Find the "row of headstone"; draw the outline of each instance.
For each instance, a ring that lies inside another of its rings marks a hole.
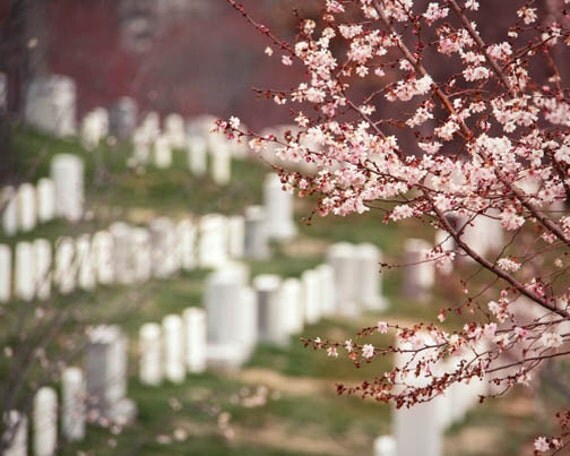
[[[77,367],[68,367],[63,370],[61,378],[61,404],[59,404],[56,390],[48,386],[40,387],[34,396],[31,422],[33,427],[32,444],[34,456],[55,456],[58,450],[58,427],[61,422],[61,435],[69,442],[84,441],[86,433],[86,422],[123,426],[131,422],[136,414],[136,405],[126,396],[127,388],[127,340],[118,326],[100,326],[93,329],[89,334],[86,348],[85,371]],[[2,437],[5,450],[3,454],[11,456],[28,456],[28,420],[24,414],[18,411],[10,411],[5,418],[4,433]]]
[[[370,310],[377,311],[385,311],[388,305],[386,300],[382,295],[382,284],[379,272],[383,258],[382,251],[371,243],[353,244],[342,242],[331,245],[327,251],[327,262],[333,269],[335,298],[332,313],[348,316],[357,317],[364,311]]]
[[[11,186],[5,187],[1,192],[0,209],[4,236],[13,236],[18,232],[31,232],[38,224],[48,222],[57,217],[62,217],[72,222],[77,222],[82,218],[84,210],[84,169],[83,162],[78,156],[67,154],[55,155],[51,163],[51,178],[41,178],[35,186],[29,183],[24,183],[15,188]]]
[[[32,440],[33,456],[54,456],[58,449],[58,422],[61,413],[62,436],[68,441],[73,442],[82,441],[85,437],[85,430],[86,410],[85,406],[86,390],[84,375],[80,368],[71,367],[65,369],[62,374],[61,385],[62,398],[61,407],[58,403],[57,393],[54,388],[46,386],[39,388],[34,396],[32,414],[33,436]],[[6,449],[3,454],[11,456],[28,456],[28,418],[20,412],[14,410],[9,412],[7,416],[4,436]]]
[[[139,379],[142,385],[159,386],[165,379],[176,384],[183,382],[187,373],[196,374],[204,372],[206,368],[206,316],[203,309],[192,307],[185,310],[181,316],[173,314],[165,316],[161,324],[155,323],[146,323],[139,330]]]

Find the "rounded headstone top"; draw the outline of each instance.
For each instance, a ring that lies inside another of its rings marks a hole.
[[[279,276],[271,274],[263,274],[256,276],[253,280],[253,285],[256,290],[261,291],[273,291],[278,289],[281,284],[281,279]]]
[[[160,337],[161,331],[160,325],[156,323],[146,323],[141,326],[140,331],[140,336],[143,338],[152,338],[152,339]]]
[[[92,343],[110,343],[120,338],[121,334],[121,331],[119,327],[115,325],[101,325],[92,329],[89,333],[89,338]]]
[[[182,325],[182,320],[180,316],[175,314],[171,314],[166,316],[163,318],[163,326],[167,329],[177,329],[181,327]]]
[[[261,220],[265,219],[266,216],[264,207],[259,205],[254,205],[252,206],[248,206],[245,210],[245,215],[246,219],[251,220]]]
[[[313,280],[317,279],[317,272],[314,270],[307,270],[303,272],[301,276],[302,280]]]
[[[83,169],[83,160],[76,155],[72,154],[58,154],[53,157],[51,164],[52,168],[57,169],[62,169],[60,168],[67,169],[74,168]]]
[[[426,240],[414,238],[410,238],[405,241],[404,245],[404,249],[408,251],[421,251],[430,250],[432,247],[429,242],[426,241]]]
[[[185,319],[192,318],[192,319],[196,318],[204,318],[206,317],[206,313],[204,309],[196,307],[189,307],[183,311],[183,316]]]
[[[83,373],[81,369],[77,367],[69,367],[64,370],[62,374],[63,378],[65,381],[77,383],[82,381],[83,379]]]
[[[330,258],[336,257],[337,258],[342,257],[340,258],[347,257],[353,257],[355,252],[355,247],[353,244],[346,242],[341,242],[333,244],[328,248],[327,253],[327,257]]]
[[[44,403],[42,402],[56,403],[57,401],[57,396],[55,391],[52,387],[44,386],[40,388],[39,388],[36,393],[36,401],[39,402]]]
[[[283,281],[283,287],[301,287],[301,283],[299,279],[297,278],[288,278]]]

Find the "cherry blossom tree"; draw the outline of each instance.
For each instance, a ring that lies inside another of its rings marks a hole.
[[[235,0],[225,0],[268,39],[267,55],[288,66],[301,66],[306,77],[290,89],[265,90],[258,92],[290,112],[295,125],[280,135],[262,135],[241,129],[237,116],[218,124],[230,137],[248,141],[254,151],[274,150],[279,160],[283,187],[317,198],[315,212],[323,216],[383,210],[386,224],[413,218],[446,234],[443,242],[436,243],[425,259],[441,267],[469,259],[488,274],[483,288],[464,279],[465,301],[439,310],[438,320],[405,327],[385,321],[361,330],[358,341],[377,332],[393,334],[396,342],[387,347],[338,341],[306,340],[307,345],[327,350],[329,356],[348,355],[357,365],[394,352],[407,357],[408,362],[356,386],[338,385],[339,393],[357,394],[404,407],[428,401],[455,383],[483,378],[494,386],[490,396],[503,394],[516,384],[529,385],[545,362],[566,359],[570,353],[570,292],[568,278],[570,218],[564,207],[570,192],[570,95],[566,62],[570,41],[570,1],[511,0],[506,11],[497,11],[496,2],[471,0],[442,0],[430,3],[418,0],[323,0],[321,17],[304,18],[297,12],[299,27],[292,43],[279,38]],[[506,235],[495,252],[481,251],[467,234],[477,222],[499,223]],[[558,437],[540,437],[535,440],[535,451],[559,453],[570,445],[570,411],[562,410],[558,415],[562,428]],[[451,313],[463,315],[465,325],[452,330],[443,323]],[[442,359],[457,355],[462,360],[454,370],[441,370]],[[430,381],[417,383],[419,376]]]

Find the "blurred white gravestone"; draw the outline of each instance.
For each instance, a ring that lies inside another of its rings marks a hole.
[[[63,433],[67,440],[74,442],[81,441],[85,439],[86,389],[84,376],[82,370],[76,367],[69,367],[64,370],[62,374],[62,423]]]
[[[266,176],[264,183],[264,205],[267,216],[267,221],[268,225],[267,229],[269,238],[277,240],[288,240],[294,237],[297,233],[297,229],[294,223],[293,216],[293,202],[294,194],[283,190],[283,185],[278,175],[274,173],[271,173]]]
[[[229,240],[228,242],[229,256],[234,259],[240,259],[244,257],[245,241],[245,218],[237,215],[228,217],[228,234]]]
[[[206,291],[204,297],[207,314],[207,359],[209,365],[224,367],[239,367],[246,361],[250,354],[256,334],[247,333],[254,330],[257,322],[257,315],[250,299],[242,299],[244,287],[243,276],[237,268],[219,270],[209,275],[206,281]]]
[[[253,287],[257,295],[258,313],[258,337],[260,342],[266,342],[281,345],[288,343],[288,333],[284,318],[284,308],[281,301],[279,292],[281,284],[280,276],[268,274],[263,274],[254,278],[253,283]]]
[[[36,280],[34,274],[35,270],[34,259],[34,252],[32,243],[28,242],[17,242],[15,250],[15,287],[15,296],[20,299],[26,301],[30,301],[34,298],[36,290]]]
[[[265,211],[262,206],[248,206],[245,210],[245,238],[244,257],[249,259],[260,260],[268,259],[270,255],[269,240],[267,230],[267,220]]]
[[[170,142],[168,137],[163,134],[161,134],[155,139],[153,148],[154,164],[156,168],[163,169],[170,168],[172,165],[172,151]]]
[[[37,210],[36,191],[34,186],[29,183],[23,183],[18,187],[17,198],[18,224],[22,232],[28,232],[33,230],[37,224]]]
[[[36,282],[36,294],[39,300],[48,300],[51,294],[52,268],[52,248],[50,242],[45,239],[36,239],[33,244],[34,256],[34,261],[35,271],[34,275]]]
[[[187,155],[188,167],[194,176],[202,176],[206,174],[207,170],[207,143],[201,136],[193,135],[189,135],[187,138]]]
[[[321,264],[314,270],[318,276],[319,286],[320,304],[321,304],[319,313],[323,316],[330,316],[334,314],[336,309],[335,298],[335,288],[334,269],[328,264]]]
[[[386,310],[387,304],[382,295],[380,268],[380,264],[383,260],[382,253],[374,244],[364,243],[356,246],[355,251],[357,259],[358,275],[357,292],[358,290],[359,300],[365,309],[370,310]]]
[[[206,353],[207,347],[206,324],[206,314],[204,310],[196,307],[191,307],[184,311],[182,316],[184,324],[185,338],[184,349],[187,372],[195,374],[203,373],[206,369]]]
[[[90,331],[86,354],[87,402],[90,413],[100,419],[105,419],[115,424],[124,425],[132,421],[136,414],[136,404],[126,397],[127,387],[127,339],[118,326],[99,326]]]
[[[436,231],[435,238],[435,245],[440,247],[441,251],[437,256],[444,255],[448,255],[456,251],[456,244],[453,238],[445,231],[440,229]],[[440,266],[438,269],[442,275],[450,275],[453,271],[453,261],[444,261],[440,262]]]
[[[114,243],[112,234],[106,231],[99,231],[93,235],[92,250],[96,276],[98,283],[105,285],[109,285],[113,283],[114,279]]]
[[[209,139],[209,146],[212,159],[211,164],[211,176],[214,182],[219,185],[226,185],[230,182],[231,176],[231,150],[227,140],[223,136],[216,134],[210,134]]]
[[[165,371],[165,375],[166,379],[174,383],[183,383],[186,371],[184,355],[184,340],[183,323],[181,317],[177,315],[172,314],[164,317],[162,324],[163,331]]]
[[[0,210],[2,217],[2,223],[3,231],[6,236],[11,236],[15,235],[18,229],[17,193],[13,186],[6,186],[2,192],[2,200],[0,206]]]
[[[182,149],[184,147],[186,138],[185,129],[185,123],[184,119],[181,115],[173,113],[168,115],[165,119],[164,124],[164,128],[166,137],[167,137],[172,148],[178,149]]]
[[[151,236],[148,229],[139,227],[134,227],[131,231],[132,241],[133,267],[134,280],[138,283],[143,283],[149,280],[152,276],[152,249]]]
[[[374,442],[374,456],[398,456],[395,439],[391,436],[381,436],[376,438]]]
[[[177,241],[175,225],[172,220],[166,217],[160,217],[152,221],[149,226],[151,235],[153,275],[158,278],[164,279],[172,277],[180,269],[180,262],[177,250]]]
[[[109,115],[106,109],[99,107],[87,113],[82,120],[81,127],[81,139],[82,143],[86,148],[87,150],[91,150],[97,147],[100,143],[109,133]]]
[[[195,269],[197,265],[197,230],[195,225],[190,219],[184,219],[179,221],[176,227],[176,231],[177,241],[176,241],[180,267],[186,271],[189,271]]]
[[[113,237],[113,266],[115,282],[124,285],[128,285],[134,283],[135,279],[134,266],[134,257],[132,237],[132,229],[128,224],[120,222],[115,222],[108,228]]]
[[[457,228],[459,232],[462,232],[461,239],[467,246],[480,256],[488,259],[490,253],[501,249],[504,244],[504,231],[500,224],[500,215],[489,210],[486,214],[480,214],[473,217],[471,214],[468,216],[461,216],[457,217]],[[470,256],[464,256],[463,258],[469,261],[474,261]]]
[[[75,244],[72,238],[67,237],[63,237],[56,240],[55,253],[55,257],[54,280],[62,294],[68,294],[74,291],[76,286],[77,266],[75,252]]]
[[[56,391],[50,387],[41,387],[35,394],[33,406],[34,442],[34,456],[53,456],[56,454],[57,444],[58,405]]]
[[[303,288],[304,313],[305,323],[312,324],[318,323],[322,315],[322,298],[320,278],[318,273],[314,270],[307,270],[302,273],[301,280]]]
[[[408,408],[393,409],[392,416],[398,456],[416,456],[420,454],[424,456],[443,456],[442,440],[443,436],[443,428],[441,418],[443,412],[442,408],[446,406],[444,397],[440,395],[424,403],[420,403]],[[400,371],[397,381],[402,384],[417,388],[426,387],[430,382],[430,375],[422,371],[416,377],[415,367],[421,362],[433,356],[433,349],[429,348],[414,355],[410,353],[396,353],[395,366],[406,371]],[[426,334],[423,340],[426,347],[437,344]],[[398,348],[404,350],[411,350],[415,347],[410,343],[399,344]]]
[[[302,285],[300,280],[295,278],[289,278],[284,280],[280,289],[280,306],[282,307],[283,323],[286,332],[290,335],[300,333],[304,327],[304,314],[303,291]]]
[[[28,456],[28,421],[27,417],[23,416],[21,412],[14,410],[12,410],[7,413],[6,420],[6,429],[9,429],[9,434],[5,433],[3,437],[7,437],[8,442],[9,442],[4,451],[4,456]]]
[[[134,131],[132,140],[133,146],[133,150],[132,161],[137,165],[146,165],[149,163],[151,155],[151,147],[154,142],[147,130],[141,127],[139,127]]]
[[[223,266],[228,260],[228,235],[227,220],[224,216],[217,214],[209,214],[201,218],[199,224],[199,263],[202,268],[217,268]]]
[[[76,134],[76,83],[68,77],[57,75],[52,75],[45,77],[38,77],[32,80],[27,88],[25,102],[24,119],[27,124],[40,130],[54,135],[58,137],[70,136]]]
[[[139,335],[139,379],[142,385],[156,386],[160,385],[163,379],[163,352],[161,326],[156,323],[146,323],[140,328]]]
[[[408,297],[422,302],[427,301],[430,297],[435,278],[434,262],[427,260],[427,255],[432,247],[427,241],[420,239],[408,239],[404,244],[404,295]]]
[[[92,250],[91,236],[88,234],[80,235],[76,240],[76,257],[78,280],[78,287],[89,292],[94,289],[96,285],[96,276],[94,266],[94,260]]]
[[[160,133],[160,117],[158,113],[153,111],[149,111],[145,116],[139,128],[144,131],[149,141],[153,142]]]
[[[12,252],[9,246],[0,244],[0,303],[7,303],[10,299],[12,295]]]
[[[122,97],[112,106],[109,116],[109,121],[110,133],[117,138],[121,140],[126,140],[130,138],[136,126],[138,118],[138,106],[135,100],[129,97]]]
[[[36,191],[37,191],[38,221],[42,223],[48,222],[54,219],[56,215],[56,191],[55,184],[51,178],[42,178],[38,180]]]
[[[51,177],[55,184],[56,196],[56,208],[57,214],[72,222],[78,222],[83,217],[84,209],[84,167],[83,160],[77,156],[69,154],[58,154],[52,159],[51,166]]]
[[[331,245],[327,251],[327,263],[332,266],[334,273],[336,301],[335,309],[339,314],[349,316],[359,316],[361,308],[358,298],[358,292],[355,285],[359,282],[358,273],[358,264],[355,252],[355,246],[348,243],[342,242]]]

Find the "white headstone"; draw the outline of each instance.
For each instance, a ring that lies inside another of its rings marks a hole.
[[[134,283],[135,280],[133,242],[132,227],[125,223],[119,222],[114,222],[109,229],[113,237],[113,268],[115,281],[120,284],[127,285]]]
[[[209,145],[212,158],[211,167],[211,176],[214,182],[219,185],[225,185],[229,183],[231,178],[231,150],[225,138],[221,138],[217,135],[214,134],[210,135]]]
[[[57,214],[72,222],[77,222],[83,217],[84,209],[84,167],[83,160],[77,156],[69,154],[59,154],[52,159],[51,166],[51,177],[55,184],[56,194],[56,208]]]
[[[443,456],[443,429],[441,418],[445,404],[443,396],[439,395],[424,403],[417,404],[409,408],[403,407],[399,409],[393,409],[394,432],[398,456],[415,456],[419,454],[426,456]],[[395,362],[396,367],[404,368],[409,371],[399,373],[398,383],[416,388],[421,388],[427,386],[431,380],[429,375],[422,371],[416,376],[415,368],[423,360],[430,358],[433,354],[433,349],[428,348],[418,353],[414,357],[412,353],[396,353]],[[409,343],[404,343],[397,347],[403,350],[411,350],[413,346]],[[424,339],[426,346],[437,345],[427,335]]]
[[[37,224],[37,212],[36,191],[33,185],[29,183],[23,183],[18,188],[17,194],[18,218],[19,226],[22,232],[28,232],[33,230]]]
[[[109,115],[106,109],[99,107],[87,113],[82,120],[81,127],[81,139],[84,146],[89,150],[96,148],[99,144],[109,133]]]
[[[86,365],[87,393],[89,412],[99,418],[104,418],[113,423],[124,425],[131,421],[136,413],[136,407],[133,402],[126,398],[127,384],[127,339],[118,326],[98,326],[89,333],[89,341],[86,351]]]
[[[183,323],[180,316],[171,314],[164,317],[162,324],[165,356],[164,357],[165,375],[166,379],[174,383],[182,383],[185,378],[186,369],[184,355],[184,340]]]
[[[12,252],[9,246],[0,244],[0,303],[7,303],[10,299],[12,295]]]
[[[329,264],[320,264],[315,270],[318,276],[319,284],[319,289],[321,308],[320,313],[324,316],[330,316],[336,313],[335,283],[334,270]]]
[[[289,334],[284,319],[284,308],[279,294],[281,283],[281,279],[278,275],[263,274],[254,278],[253,285],[257,295],[258,313],[258,334],[260,342],[267,342],[275,344],[283,345],[287,343]]]
[[[277,240],[287,240],[293,238],[297,233],[297,229],[294,223],[293,214],[293,201],[294,195],[290,192],[283,190],[283,185],[278,175],[274,173],[271,173],[266,176],[264,184],[264,206],[266,211],[268,227],[267,228],[269,238]]]
[[[331,245],[327,252],[327,263],[332,266],[334,272],[336,303],[336,311],[342,315],[353,316],[358,316],[361,310],[361,306],[358,299],[358,291],[355,285],[359,282],[358,273],[358,262],[356,258],[355,246],[351,244],[343,242]]]
[[[206,351],[207,347],[206,326],[206,314],[204,310],[196,307],[192,307],[186,309],[183,313],[183,319],[185,331],[185,351],[186,367],[188,372],[195,374],[203,373],[206,368]]]
[[[206,174],[207,170],[207,143],[201,136],[189,135],[187,138],[187,154],[188,166],[191,172],[195,176],[202,176]]]
[[[172,165],[172,152],[171,145],[167,136],[162,134],[155,139],[153,151],[154,153],[154,164],[157,168],[162,169],[170,168]]]
[[[395,439],[391,436],[381,436],[376,438],[374,442],[374,456],[398,456]]]
[[[44,239],[36,239],[33,244],[35,272],[34,275],[36,279],[36,292],[38,299],[43,300],[49,299],[51,292],[52,270],[52,248],[50,242]]]
[[[61,137],[74,135],[76,131],[76,83],[68,77],[57,75],[51,75],[46,77],[38,77],[32,80],[26,90],[24,119],[27,124],[45,132]]]
[[[283,281],[280,291],[280,305],[283,310],[283,324],[288,335],[300,333],[304,327],[304,318],[303,288],[300,280],[295,278],[289,278]]]
[[[152,249],[152,257],[153,273],[155,277],[162,279],[172,277],[180,269],[180,258],[177,246],[177,235],[176,228],[172,220],[166,217],[161,217],[152,221],[149,226],[151,235]]]
[[[62,374],[62,423],[63,433],[67,440],[74,442],[81,441],[85,439],[86,389],[85,380],[82,370],[76,367],[69,367],[64,370]]]
[[[78,274],[78,287],[89,292],[94,289],[96,285],[96,276],[94,266],[94,260],[92,251],[91,238],[89,234],[80,235],[76,240],[76,259]]]
[[[227,220],[224,216],[217,214],[209,214],[201,218],[199,224],[199,263],[202,268],[217,268],[223,266],[228,260],[228,233]]]
[[[37,187],[38,219],[40,223],[48,222],[54,219],[56,215],[56,191],[55,184],[51,178],[42,178],[38,180]]]
[[[425,301],[429,299],[435,278],[434,262],[426,260],[428,252],[433,248],[427,241],[420,239],[408,239],[404,245],[404,295],[410,298],[420,301]]]
[[[36,291],[36,279],[34,275],[35,271],[34,252],[32,243],[28,242],[17,242],[15,250],[15,284],[14,288],[16,297],[25,301],[30,301],[34,298]]]
[[[153,263],[152,250],[151,235],[148,229],[139,227],[135,227],[131,229],[132,240],[133,268],[134,280],[139,283],[143,283],[147,281],[152,277]]]
[[[268,259],[270,255],[269,240],[267,230],[267,219],[265,211],[262,206],[248,206],[245,211],[245,243],[244,256],[250,259],[261,260]]]
[[[145,132],[150,141],[154,141],[160,133],[160,117],[158,113],[153,111],[149,111],[145,116],[141,124],[141,127]]]
[[[435,244],[441,248],[441,253],[437,256],[446,254],[448,252],[455,252],[456,248],[455,242],[453,238],[445,231],[440,229],[436,232],[435,239]],[[453,271],[453,265],[451,261],[443,261],[438,269],[443,275],[450,275]]]
[[[139,335],[139,379],[142,384],[152,386],[160,385],[163,379],[163,351],[161,331],[161,326],[156,323],[146,323],[140,328]]]
[[[170,114],[165,118],[164,125],[165,134],[170,142],[171,147],[177,149],[181,149],[184,147],[186,138],[185,129],[185,123],[184,119],[181,115],[177,114]]]
[[[18,224],[17,195],[16,190],[10,186],[6,186],[2,192],[2,201],[0,206],[0,210],[2,217],[2,223],[3,231],[6,236],[12,236],[16,234],[18,229]]]
[[[130,138],[137,124],[138,112],[138,106],[135,100],[129,97],[121,97],[112,108],[109,116],[110,130],[114,136],[121,140],[125,140]]]
[[[146,129],[141,126],[134,131],[132,140],[133,144],[133,154],[132,158],[135,164],[140,165],[147,165],[150,160],[151,151],[151,147],[154,141],[154,138],[152,138]]]
[[[355,252],[357,257],[358,267],[358,279],[357,288],[359,299],[364,308],[370,310],[385,310],[387,306],[385,301],[382,296],[381,284],[380,265],[382,261],[382,252],[372,244],[364,243],[356,246]]]
[[[177,247],[180,265],[184,270],[189,271],[195,269],[197,265],[197,230],[195,225],[190,219],[183,219],[176,225]]]
[[[314,270],[307,270],[302,273],[301,280],[303,288],[303,296],[304,308],[305,322],[309,324],[315,324],[320,321],[322,314],[322,301],[321,284],[319,274]]]
[[[257,336],[256,331],[257,320],[255,296],[244,290],[243,275],[237,268],[220,269],[209,275],[206,282],[206,291],[204,296],[207,315],[207,338],[208,342],[207,353],[208,363],[214,366],[237,367],[243,364],[249,357]]]
[[[55,257],[54,280],[62,294],[68,294],[74,291],[76,286],[77,266],[75,251],[75,244],[72,238],[67,237],[63,237],[56,240],[55,253]]]
[[[57,434],[58,412],[57,396],[55,390],[50,387],[41,387],[35,394],[33,407],[34,439],[34,456],[55,456],[57,448]]]
[[[113,283],[114,279],[114,242],[112,234],[107,231],[99,231],[93,235],[92,250],[95,272],[98,283],[105,285],[109,285]]]
[[[19,412],[15,410],[8,411],[6,418],[6,426],[4,435],[7,439],[8,444],[5,448],[4,452],[4,456],[28,456],[28,422],[27,417],[24,416]]]
[[[239,259],[243,258],[244,254],[245,244],[245,220],[243,216],[230,216],[228,219],[229,250],[229,256],[234,259]]]

